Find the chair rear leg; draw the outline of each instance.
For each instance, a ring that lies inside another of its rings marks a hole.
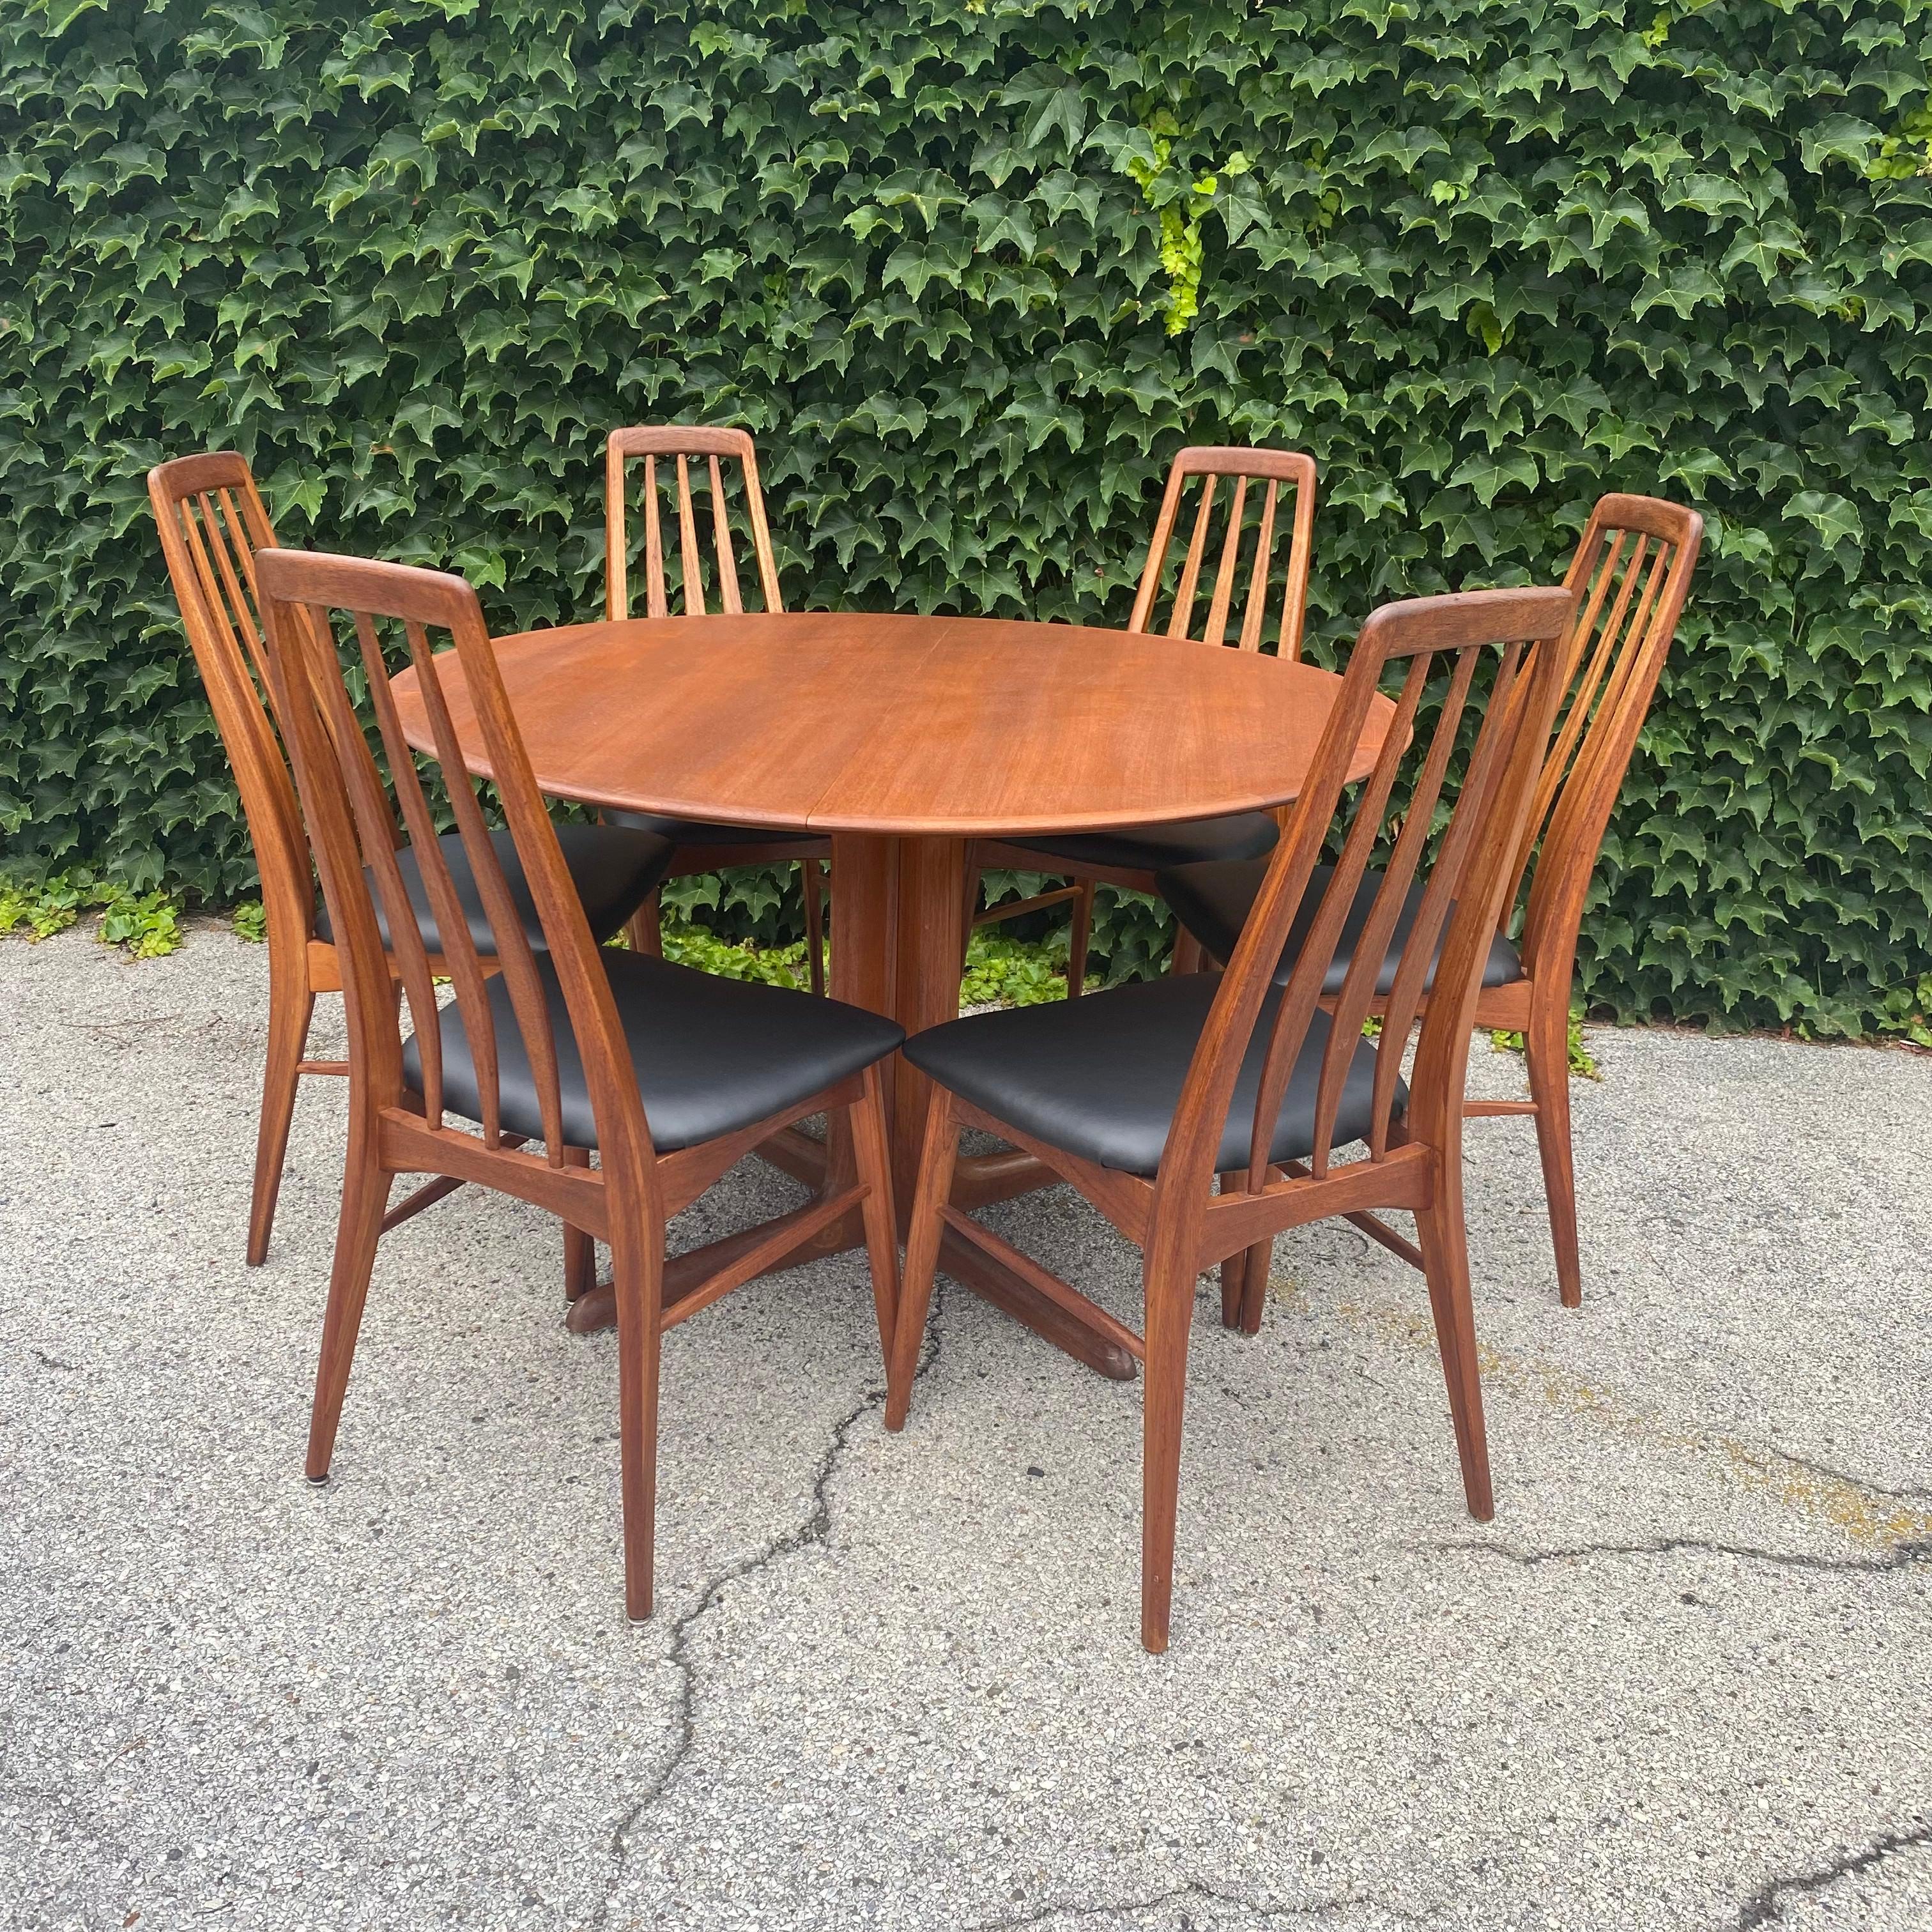
[[[974,932],[980,895],[981,871],[975,859],[974,848],[968,844],[964,872],[963,915],[961,926],[961,964],[963,974]]]
[[[308,1442],[305,1474],[314,1483],[327,1478],[392,1177],[376,1160],[372,1127],[359,1121],[352,1124]]]
[[[1184,926],[1178,926],[1170,960],[1170,974],[1178,976],[1197,974],[1206,970],[1206,951],[1201,941]]]
[[[304,976],[299,980],[272,958],[268,1034],[253,1184],[247,1250],[248,1265],[259,1266],[265,1261],[274,1216],[298,1081],[315,1000]]]
[[[1468,1510],[1478,1522],[1491,1520],[1494,1510],[1474,1328],[1460,1173],[1459,1166],[1438,1174],[1435,1205],[1418,1211],[1415,1216]]]
[[[1552,1000],[1538,1004],[1525,1039],[1527,1077],[1532,1099],[1562,1304],[1570,1308],[1581,1306],[1580,1265],[1575,1196],[1568,1059],[1568,1015],[1567,1006]]]
[[[915,1191],[908,1228],[904,1264],[889,1360],[885,1427],[895,1432],[904,1426],[928,1311],[944,1225],[940,1214],[950,1200],[956,1159],[958,1130],[950,1094],[937,1087],[932,1091]]]
[[[1226,1258],[1220,1265],[1222,1327],[1231,1330],[1241,1326],[1249,1250],[1242,1250]],[[1220,1175],[1220,1190],[1223,1194],[1245,1190],[1245,1172],[1228,1172]]]
[[[626,1607],[628,1617],[638,1622],[651,1616],[653,1598],[656,1487],[662,1340],[662,1233],[631,1225],[626,1216],[614,1214],[610,1244],[620,1377],[620,1430]]]
[[[1144,1268],[1144,1321],[1142,1642],[1149,1653],[1163,1654],[1168,1645],[1187,1353],[1193,1306],[1194,1277],[1192,1270],[1177,1264],[1162,1265],[1150,1253]]]
[[[808,858],[800,862],[801,884],[806,933],[808,982],[812,993],[822,996],[825,991],[821,877],[818,860]]]
[[[887,1140],[881,1067],[877,1063],[864,1071],[862,1096],[848,1109],[858,1178],[868,1190],[861,1209],[883,1357],[890,1372],[900,1298],[898,1238],[892,1194],[890,1153]]]
[[[644,900],[624,926],[629,949],[638,953],[654,957],[662,956],[660,892],[655,889]]]
[[[1077,895],[1072,901],[1066,980],[1068,999],[1078,998],[1084,991],[1094,908],[1095,887],[1090,881],[1080,881]]]
[[[1272,1271],[1273,1244],[1271,1240],[1256,1244],[1246,1251],[1242,1290],[1240,1325],[1243,1333],[1251,1336],[1259,1334],[1264,1316],[1267,1291]]]
[[[567,1301],[576,1302],[597,1285],[595,1238],[566,1222],[563,1225],[565,1290]],[[591,1162],[587,1150],[566,1147],[562,1153],[565,1166],[588,1168]]]

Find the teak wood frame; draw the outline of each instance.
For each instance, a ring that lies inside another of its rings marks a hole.
[[[1326,735],[1214,1000],[1177,1104],[1164,1154],[1153,1180],[1108,1169],[1036,1138],[940,1088],[934,1090],[910,1214],[898,1318],[890,1364],[886,1426],[902,1426],[942,1238],[968,1240],[1022,1276],[1040,1294],[1103,1326],[1144,1366],[1142,1640],[1156,1653],[1168,1642],[1182,1412],[1195,1282],[1202,1270],[1311,1220],[1393,1207],[1414,1214],[1447,1383],[1468,1508],[1480,1520],[1492,1514],[1463,1221],[1461,1144],[1464,1076],[1480,974],[1514,871],[1563,679],[1560,653],[1533,646],[1562,638],[1576,616],[1574,592],[1552,588],[1490,591],[1418,600],[1378,610],[1361,632]],[[974,1219],[952,1200],[958,1132],[965,1126],[995,1133],[1054,1171],[1143,1250],[1144,1340]],[[1373,772],[1360,789],[1328,896],[1270,1022],[1262,1018],[1274,971],[1342,800],[1350,758],[1385,668],[1402,667],[1402,695]],[[1372,1009],[1384,1012],[1384,1038],[1401,1042],[1421,1008],[1425,964],[1448,928],[1404,1109],[1396,1113],[1399,1051],[1377,1058],[1366,1159],[1334,1165],[1330,1142],[1348,1072]],[[1378,1001],[1374,983],[1402,897],[1418,873],[1480,658],[1494,656],[1494,675],[1462,782],[1390,995]],[[1318,1006],[1330,1007],[1308,1160],[1286,1174],[1270,1159],[1278,1114]],[[1387,880],[1340,995],[1324,1003],[1321,989],[1345,915],[1385,825],[1393,838]],[[1244,1171],[1215,1177],[1237,1077],[1260,1023],[1268,1029]],[[1432,676],[1446,687],[1396,831],[1390,816],[1396,780]]]
[[[753,1277],[817,1231],[856,1210],[862,1217],[882,1347],[893,1332],[898,1259],[879,1067],[874,1066],[732,1134],[660,1156],[654,1148],[614,995],[512,715],[475,593],[462,578],[384,562],[266,548],[255,561],[285,724],[308,832],[338,943],[350,1034],[350,1137],[306,1462],[311,1480],[327,1476],[392,1177],[405,1172],[490,1186],[551,1211],[577,1232],[578,1280],[587,1281],[590,1244],[608,1244],[616,1312],[626,1605],[633,1618],[651,1612],[659,1360],[662,1332]],[[664,1225],[759,1143],[806,1118],[829,1111],[843,1117],[854,1169],[846,1184],[734,1244],[710,1269],[665,1292]],[[436,758],[497,947],[495,956],[536,1082],[544,1150],[538,1155],[500,1126],[496,1040],[484,968],[463,917],[398,715],[375,622],[399,622],[434,732]],[[448,633],[468,687],[488,763],[562,992],[596,1126],[598,1165],[566,1142],[556,1042],[532,950],[510,896],[444,698],[430,630]],[[481,1138],[446,1124],[436,963],[424,949],[394,857],[398,806],[447,942],[442,959],[477,1073]],[[351,614],[393,786],[393,803],[352,710],[333,643],[332,615]],[[392,973],[400,983],[421,1055],[421,1090],[406,1086]],[[386,952],[376,920],[379,898],[395,944]]]
[[[346,1075],[350,1063],[304,1057],[316,995],[343,990],[342,965],[336,946],[315,933],[315,883],[295,787],[277,722],[274,678],[261,614],[254,558],[276,544],[275,534],[247,462],[238,454],[221,451],[173,460],[151,470],[147,484],[172,586],[236,782],[256,860],[266,928],[270,982],[269,1025],[246,1249],[250,1266],[266,1259],[299,1080],[304,1075]],[[395,1226],[450,1191],[447,1187],[410,1196],[390,1214],[385,1226]]]
[[[1138,634],[1150,632],[1170,544],[1188,484],[1198,477],[1203,485],[1165,632],[1177,640],[1192,638],[1196,604],[1210,542],[1218,482],[1228,477],[1234,482],[1200,642],[1224,646],[1240,579],[1250,483],[1265,482],[1234,647],[1258,652],[1265,623],[1281,493],[1285,484],[1292,494],[1291,536],[1282,596],[1277,655],[1299,660],[1310,567],[1317,471],[1313,458],[1304,452],[1241,447],[1190,446],[1176,453],[1126,628]],[[1023,846],[982,842],[970,855],[967,910],[970,929],[1063,904],[1071,904],[1067,997],[1082,993],[1091,933],[1096,886],[1102,882],[1148,893],[1154,890],[1152,874],[1128,868],[1075,865]],[[1073,883],[1019,900],[979,908],[980,874],[987,866],[1067,875]],[[1190,970],[1199,964],[1198,946],[1184,931],[1176,935],[1176,968]]]
[[[744,606],[727,503],[724,465],[737,462],[764,608],[777,613],[784,609],[752,438],[742,430],[682,424],[622,428],[609,434],[604,459],[608,617],[614,622],[630,616],[629,563],[626,514],[628,463],[643,458],[646,616],[660,619],[673,614],[668,588],[658,461],[672,460],[682,616],[708,615],[704,582],[703,548],[689,470],[693,458],[704,460],[709,485],[715,577],[722,613],[741,614]],[[743,866],[796,862],[800,868],[811,989],[824,993],[824,878],[820,864],[830,856],[830,842],[793,839],[680,848],[668,876],[686,877]],[[659,897],[654,892],[627,928],[632,946],[653,954],[661,952]]]

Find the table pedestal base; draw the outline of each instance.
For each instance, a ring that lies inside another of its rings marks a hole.
[[[964,843],[958,838],[834,835],[832,862],[832,996],[896,1018],[910,1034],[956,1017],[964,937]],[[1107,1336],[1046,1298],[999,1262],[950,1232],[942,1239],[940,1269],[1098,1373],[1123,1382],[1136,1376],[1134,1358]],[[902,1231],[913,1196],[931,1083],[901,1054],[891,1061],[886,1093],[896,1206]],[[973,1210],[1053,1183],[1052,1172],[1032,1156],[1011,1150],[960,1159],[952,1199],[962,1210]],[[819,1192],[848,1184],[853,1166],[842,1120],[836,1120],[823,1144],[795,1129],[784,1130],[758,1148],[760,1156]],[[718,1240],[666,1262],[663,1293],[668,1307],[724,1264],[767,1236],[770,1223]],[[766,1270],[767,1274],[863,1246],[856,1212],[817,1231]],[[572,1304],[566,1325],[584,1334],[614,1323],[614,1294],[604,1282]]]

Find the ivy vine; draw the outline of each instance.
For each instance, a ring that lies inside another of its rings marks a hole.
[[[1555,577],[1600,491],[1660,491],[1700,505],[1711,532],[1688,617],[1607,840],[1579,962],[1588,1000],[1618,1011],[1852,1033],[1916,1024],[1932,950],[1932,163],[1924,0],[1721,0],[1628,8],[1579,0],[16,0],[0,28],[0,832],[10,865],[230,903],[254,886],[245,830],[148,526],[142,475],[162,456],[228,445],[250,456],[287,538],[461,569],[506,626],[592,614],[601,596],[598,446],[613,423],[678,417],[742,422],[760,439],[790,602],[1122,620],[1171,452],[1190,440],[1300,446],[1322,465],[1310,648],[1332,662],[1376,602],[1403,593]],[[692,910],[728,940],[790,936],[776,881],[738,876]],[[1110,898],[1097,934],[1109,974],[1142,970],[1166,944],[1154,908]]]

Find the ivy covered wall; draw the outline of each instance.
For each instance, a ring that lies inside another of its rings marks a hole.
[[[616,422],[679,417],[743,422],[760,438],[790,601],[1122,620],[1167,456],[1184,440],[1294,444],[1322,466],[1310,634],[1332,654],[1381,598],[1557,574],[1596,494],[1623,488],[1694,499],[1711,521],[1706,564],[1608,844],[1582,956],[1589,996],[1621,1010],[1854,1031],[1903,1023],[1932,988],[1932,271],[1926,0],[411,0],[374,9],[326,0],[14,0],[0,32],[0,834],[10,864],[85,862],[219,900],[249,889],[247,841],[147,521],[142,473],[161,456],[229,444],[250,456],[286,536],[464,570],[503,624],[596,614],[602,573],[598,447]],[[1102,931],[1124,971],[1159,944],[1150,914],[1126,906]],[[727,927],[776,916],[759,880],[737,884],[716,915]]]

